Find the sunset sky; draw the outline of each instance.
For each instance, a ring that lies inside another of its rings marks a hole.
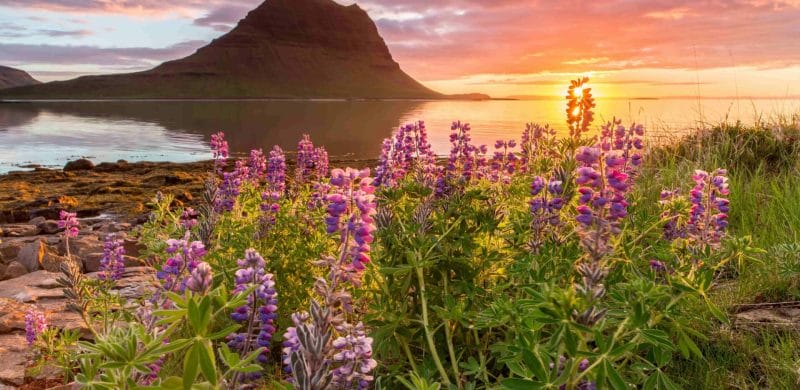
[[[737,96],[744,97],[800,97],[800,0],[666,1],[599,0],[591,1],[484,0],[366,0],[357,2],[375,20],[392,53],[404,70],[430,87],[445,93],[484,92],[496,97],[520,95],[547,96],[562,95],[565,81],[576,75],[591,75],[599,97]],[[184,57],[231,28],[262,0],[0,0],[0,64],[21,68],[43,81],[66,79],[81,75],[145,70],[166,60]],[[354,1],[336,0],[349,6]]]

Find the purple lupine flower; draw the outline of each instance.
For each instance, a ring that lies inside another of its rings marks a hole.
[[[199,262],[191,272],[185,283],[186,288],[198,294],[205,294],[210,290],[213,280],[213,273],[209,264],[205,262]]]
[[[368,389],[374,378],[370,373],[377,367],[377,363],[372,357],[372,338],[366,336],[363,324],[359,323],[347,331],[349,332],[339,337],[332,342],[335,353],[331,359],[339,365],[332,372],[333,382],[337,388],[348,389]]]
[[[391,187],[411,173],[417,173],[421,182],[432,187],[434,182],[435,164],[435,156],[428,140],[426,127],[423,121],[413,122],[399,127],[392,138],[385,139],[382,144],[380,157],[375,176],[375,185]]]
[[[308,134],[304,134],[302,138],[298,143],[297,159],[295,171],[295,179],[297,184],[304,184],[309,182],[315,178],[319,180],[327,176],[328,170],[328,153],[323,147],[315,148]]]
[[[267,161],[262,149],[252,149],[248,161],[248,177],[249,181],[253,183],[257,183],[262,180],[267,169]]]
[[[654,271],[658,273],[666,271],[667,269],[666,265],[662,262],[658,260],[652,258],[649,262],[650,268]]]
[[[529,245],[534,251],[538,251],[544,242],[552,231],[551,229],[560,225],[560,212],[565,203],[562,197],[564,189],[563,184],[560,180],[552,179],[547,182],[540,176],[535,176],[531,185],[530,193],[532,197],[529,202],[530,210],[532,216],[531,225],[532,235]]]
[[[370,259],[370,245],[374,239],[373,234],[376,228],[374,222],[374,216],[376,209],[373,181],[369,176],[369,169],[359,170],[349,168],[345,170],[337,169],[332,170],[330,183],[332,187],[331,192],[326,197],[328,204],[327,211],[328,215],[325,220],[329,234],[339,233],[344,256],[341,265],[347,269],[350,274],[358,276]]]
[[[519,159],[520,171],[526,173],[534,173],[539,167],[538,166],[546,157],[553,157],[556,141],[556,131],[548,125],[543,126],[538,124],[528,123],[522,135],[520,145],[521,151],[521,155]]]
[[[489,178],[492,182],[502,182],[506,184],[510,183],[511,177],[517,169],[517,165],[518,159],[516,154],[510,150],[516,147],[516,140],[510,140],[506,141],[502,140],[497,140],[495,143],[495,150],[490,166],[491,168]]]
[[[59,214],[59,220],[57,224],[60,229],[64,229],[64,233],[66,237],[77,237],[79,230],[79,223],[76,217],[76,213],[72,213],[62,210]]]
[[[220,184],[217,198],[215,200],[215,211],[221,213],[227,211],[232,211],[235,207],[243,183],[247,178],[249,174],[249,168],[245,162],[241,160],[237,160],[235,164],[235,169],[230,172],[224,172],[221,184]]]
[[[199,213],[190,207],[185,208],[180,217],[180,223],[179,221],[180,226],[186,230],[190,230],[195,227],[198,223],[197,217],[199,216]]]
[[[266,262],[260,254],[253,249],[247,249],[245,253],[245,257],[236,261],[239,268],[235,273],[236,286],[232,293],[239,294],[253,288],[252,293],[247,296],[247,304],[235,309],[231,316],[234,321],[244,323],[245,332],[233,333],[227,337],[228,344],[231,348],[240,352],[243,356],[260,347],[265,348],[258,358],[259,362],[266,363],[268,359],[273,334],[276,330],[277,306],[278,302],[273,275],[265,272]],[[250,375],[247,379],[254,379],[258,376]],[[254,334],[255,329],[259,331]]]
[[[280,209],[279,201],[285,192],[286,182],[285,173],[286,167],[284,154],[281,148],[276,145],[270,153],[266,177],[266,187],[261,196],[262,200],[261,209],[263,213],[262,218],[262,227],[265,231],[275,224],[276,220],[276,216]]]
[[[223,168],[226,166],[229,155],[229,147],[227,141],[226,142],[224,132],[219,132],[212,135],[210,145],[214,162],[214,170],[217,174],[221,173]]]
[[[201,241],[190,241],[188,231],[184,238],[180,240],[172,239],[167,240],[167,244],[166,253],[170,256],[162,266],[160,271],[157,272],[157,278],[161,281],[163,290],[170,291],[183,292],[186,287],[186,280],[201,262],[206,253],[205,247]]]
[[[692,177],[696,184],[690,192],[690,201],[692,205],[689,218],[687,223],[688,233],[693,242],[703,247],[708,245],[712,248],[717,248],[728,224],[729,199],[720,197],[730,195],[727,175],[727,171],[723,169],[717,169],[712,176],[707,171],[696,170]]]
[[[664,225],[662,237],[668,241],[673,241],[679,238],[686,238],[688,233],[684,222],[681,218],[682,208],[680,203],[679,190],[661,190],[659,204],[662,210],[661,214],[661,218],[666,221]]]
[[[570,137],[579,139],[583,133],[587,132],[592,121],[594,114],[592,110],[595,106],[595,102],[591,93],[591,89],[586,86],[589,82],[589,78],[585,77],[580,79],[572,81],[566,97],[567,101],[567,106],[566,111]]]
[[[308,313],[303,312],[301,313],[293,313],[291,316],[292,322],[295,326],[288,327],[286,331],[283,335],[282,352],[282,361],[286,372],[291,372],[291,368],[292,364],[291,359],[292,354],[301,350],[301,344],[297,334],[297,329],[308,321],[309,317]]]
[[[39,335],[47,329],[47,323],[46,318],[43,312],[31,308],[26,311],[25,316],[25,323],[26,339],[29,346],[33,345]]]
[[[118,240],[115,235],[111,234],[106,237],[104,244],[103,255],[101,260],[99,269],[100,271],[99,278],[102,280],[107,280],[116,281],[121,278],[125,270],[125,258],[124,260],[125,251],[122,240]]]
[[[637,174],[642,161],[642,157],[641,150],[645,147],[641,137],[644,133],[644,127],[640,124],[633,123],[627,130],[621,123],[621,120],[616,118],[602,126],[601,135],[599,146],[604,152],[609,152],[614,151],[618,152],[616,156],[617,162],[622,168],[621,171],[628,175],[629,180],[632,180]]]

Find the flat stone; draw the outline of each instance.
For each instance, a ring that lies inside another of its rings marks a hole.
[[[23,332],[22,333],[8,334],[0,335],[0,356],[2,356],[3,364],[0,364],[0,383],[10,384],[17,386],[23,385],[25,380],[25,369],[27,364],[28,348],[27,341]]]
[[[28,222],[29,224],[38,226],[46,221],[47,220],[43,217],[35,217]]]
[[[29,307],[29,305],[19,302],[19,301],[7,298],[0,298],[0,334],[7,334],[16,331],[25,331],[25,322],[24,320],[25,314]]]
[[[56,280],[63,274],[44,271],[37,271],[12,279],[0,281],[0,298],[6,298],[15,299],[22,302],[34,302],[46,299],[60,299],[64,297],[62,289]]]
[[[0,280],[6,280],[11,279],[18,278],[28,273],[28,271],[25,266],[18,262],[14,261],[9,264],[6,268]]]
[[[2,236],[7,237],[25,237],[34,236],[40,233],[40,229],[36,225],[26,224],[14,224],[12,225],[4,225],[2,228]]]
[[[61,272],[62,265],[70,261],[80,261],[75,259],[64,256],[59,255],[51,252],[46,252],[42,259],[42,268],[47,271],[55,273]]]

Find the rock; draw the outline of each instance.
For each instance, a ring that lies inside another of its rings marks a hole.
[[[64,264],[70,261],[79,261],[77,260],[68,258],[68,257],[59,255],[48,251],[43,257],[41,265],[43,269],[47,271],[56,273],[61,271],[62,264]],[[82,267],[79,263],[79,268],[83,268]]]
[[[0,335],[0,356],[2,356],[3,362],[0,366],[0,383],[10,384],[16,386],[20,386],[24,383],[27,358],[28,345],[24,333],[10,334]]]
[[[77,237],[73,237],[69,239],[69,251],[70,255],[79,258],[83,257],[91,253],[102,252],[103,248],[103,242],[99,240],[99,237],[92,235],[80,235]],[[58,253],[61,255],[67,255],[65,241],[61,240],[58,244]]]
[[[67,162],[62,170],[66,172],[69,171],[79,171],[92,170],[95,166],[93,162],[87,159],[84,158],[73,161]]]
[[[13,225],[4,225],[2,228],[2,236],[9,237],[25,237],[34,236],[40,233],[40,229],[36,225],[26,224],[15,224]]]
[[[39,270],[42,259],[47,251],[46,245],[42,241],[38,239],[23,246],[20,251],[17,257],[17,261],[24,266],[28,272],[31,272]]]
[[[25,322],[24,320],[25,314],[29,307],[28,305],[13,299],[5,298],[0,298],[0,334],[6,334],[15,331],[25,330]]]
[[[0,280],[3,280],[3,277],[5,274],[8,266],[5,264],[1,262],[0,263]]]
[[[8,298],[17,300],[23,302],[35,302],[41,300],[46,300],[63,299],[64,295],[61,286],[57,283],[57,278],[61,277],[62,273],[55,273],[44,271],[36,271],[16,278],[3,281],[0,281],[0,298]]]
[[[42,223],[39,226],[43,234],[51,234],[49,235],[60,233],[65,229],[58,226],[58,221],[54,220],[47,220]],[[43,217],[37,217],[43,219]]]
[[[14,261],[7,266],[1,279],[4,280],[12,279],[20,277],[28,273],[27,267],[18,262]]]
[[[123,247],[127,256],[139,257],[146,247],[137,240],[133,239],[129,239],[125,238],[123,242]]]
[[[38,226],[45,222],[47,220],[43,217],[34,217],[36,218],[32,218],[28,223],[32,225]]]
[[[8,262],[11,260],[16,258],[24,244],[24,242],[19,240],[4,240],[0,245],[0,257]]]
[[[30,218],[42,217],[48,220],[57,220],[60,216],[60,212],[64,209],[60,207],[48,207],[44,208],[39,208],[31,209],[28,214]]]

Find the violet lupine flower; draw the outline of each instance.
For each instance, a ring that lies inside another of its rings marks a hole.
[[[72,213],[62,210],[59,214],[59,220],[57,224],[60,229],[65,229],[64,233],[66,237],[77,237],[79,230],[79,223],[76,216],[76,213]]]
[[[538,251],[546,239],[548,234],[548,228],[556,227],[560,225],[560,212],[565,203],[562,197],[563,193],[563,184],[560,180],[552,179],[547,183],[542,177],[538,176],[532,180],[530,193],[532,197],[529,202],[530,210],[532,216],[531,227],[533,235],[529,244],[534,251]]]
[[[556,131],[548,125],[541,126],[540,124],[528,123],[522,135],[520,145],[521,151],[521,155],[519,159],[520,171],[526,173],[533,173],[538,169],[534,165],[541,162],[544,158],[549,157],[553,154],[554,146],[556,142]]]
[[[567,96],[567,107],[566,111],[570,137],[578,139],[589,130],[589,126],[593,120],[594,114],[592,110],[595,106],[595,102],[590,89],[586,85],[589,81],[588,76],[580,79],[571,81]]]
[[[650,259],[649,264],[650,268],[657,273],[665,272],[667,269],[666,265],[662,262],[658,260],[654,259]]]
[[[510,183],[511,178],[517,169],[518,158],[516,154],[510,150],[516,147],[516,140],[510,140],[506,141],[502,140],[497,140],[495,143],[495,151],[491,163],[491,169],[489,179],[493,182],[502,182],[506,184]]]
[[[125,251],[122,240],[116,239],[115,235],[111,234],[106,237],[104,244],[103,255],[101,260],[99,269],[100,271],[99,278],[102,280],[107,280],[116,281],[121,278],[125,270],[125,258],[124,260]]]
[[[198,294],[205,294],[210,290],[213,280],[213,272],[209,264],[205,262],[199,262],[191,272],[185,283],[186,288]]]
[[[47,329],[47,322],[44,313],[34,309],[27,309],[25,316],[25,323],[26,339],[29,346],[33,345],[39,335]]]
[[[167,291],[183,292],[186,287],[186,280],[201,262],[206,253],[205,247],[201,241],[190,241],[188,232],[182,240],[170,239],[166,242],[167,246],[166,251],[170,256],[165,263],[157,273],[157,278],[161,281],[163,289]]]
[[[187,230],[190,230],[195,227],[198,223],[197,217],[199,216],[199,213],[190,207],[185,208],[180,217],[180,226]]]
[[[637,168],[641,165],[642,159],[641,150],[645,147],[641,137],[644,135],[644,127],[640,124],[633,124],[627,129],[621,124],[621,120],[615,118],[611,121],[602,126],[600,142],[599,146],[605,152],[618,151],[618,157],[624,160],[624,168],[621,170],[628,175],[631,180],[637,172]]]
[[[661,214],[661,218],[666,221],[664,225],[662,237],[668,241],[673,241],[680,238],[686,238],[688,233],[686,225],[682,217],[683,205],[680,201],[683,199],[679,196],[679,190],[663,190],[660,194],[659,204],[662,210]]]
[[[258,330],[257,334],[248,333],[248,331],[241,333],[234,333],[228,336],[228,345],[244,356],[260,346],[265,348],[258,358],[259,362],[266,363],[269,356],[269,352],[273,335],[276,330],[275,320],[277,316],[277,306],[278,302],[273,275],[265,272],[266,262],[255,249],[247,249],[244,258],[236,261],[239,267],[235,274],[236,287],[233,292],[239,294],[253,287],[253,292],[248,296],[246,304],[234,310],[230,317],[235,321],[246,325],[242,329],[249,330]],[[252,375],[249,379],[255,379]]]
[[[369,169],[359,170],[349,168],[345,170],[335,168],[331,173],[331,192],[326,197],[328,204],[327,210],[328,214],[325,220],[328,234],[339,233],[345,258],[340,259],[349,272],[358,275],[370,261],[370,244],[374,241],[373,232],[375,231],[374,216],[376,212],[376,205],[374,193],[375,188],[372,184],[373,179],[369,177]]]
[[[251,149],[248,161],[248,177],[249,181],[253,183],[257,183],[262,180],[267,169],[267,161],[262,149]]]
[[[356,326],[352,327],[347,334],[342,335],[333,341],[332,345],[335,351],[332,360],[339,365],[332,372],[333,383],[339,388],[344,389],[368,389],[374,378],[369,373],[377,367],[377,363],[372,357],[372,338],[366,336],[363,324],[359,322]]]
[[[243,183],[249,175],[249,168],[244,161],[237,160],[233,171],[229,172],[224,172],[221,184],[220,184],[217,198],[215,200],[215,208],[217,212],[232,211],[236,204]]]
[[[276,145],[270,153],[269,161],[266,176],[266,187],[261,196],[262,200],[261,209],[263,213],[262,218],[262,228],[267,229],[275,224],[277,214],[280,209],[279,200],[284,195],[285,189],[285,173],[286,167],[284,154],[281,148]]]
[[[428,141],[426,126],[422,120],[415,123],[400,126],[392,138],[388,138],[383,141],[375,178],[375,186],[381,186],[392,187],[409,174],[414,173],[418,174],[420,181],[428,185],[432,185],[435,171],[435,156]]]
[[[212,151],[212,155],[214,160],[214,168],[215,172],[219,174],[226,165],[229,157],[229,147],[227,141],[225,140],[225,136],[224,132],[218,132],[218,133],[211,135],[211,139],[210,146]]]
[[[328,170],[328,153],[323,147],[315,148],[308,134],[304,134],[302,139],[298,143],[297,161],[295,171],[296,183],[300,184],[304,184],[315,178],[319,180],[327,176]]]
[[[627,202],[625,197],[629,188],[627,175],[619,170],[623,168],[622,161],[615,153],[604,153],[598,148],[584,148],[578,150],[576,159],[585,165],[578,169],[576,182],[579,186],[578,191],[579,195],[576,220],[579,222],[576,228],[581,244],[588,255],[588,260],[578,265],[578,272],[582,275],[581,283],[575,286],[579,293],[585,296],[590,305],[583,313],[574,313],[577,321],[590,327],[604,316],[605,311],[596,308],[592,303],[605,294],[604,279],[608,272],[600,261],[612,250],[608,243],[612,235],[620,234],[619,224],[621,220],[627,216]]]
[[[692,205],[687,226],[689,235],[696,244],[717,248],[728,224],[729,200],[720,196],[728,196],[730,192],[728,184],[727,171],[723,169],[717,169],[713,175],[701,170],[696,170],[692,178],[696,186],[690,191],[690,201]]]

